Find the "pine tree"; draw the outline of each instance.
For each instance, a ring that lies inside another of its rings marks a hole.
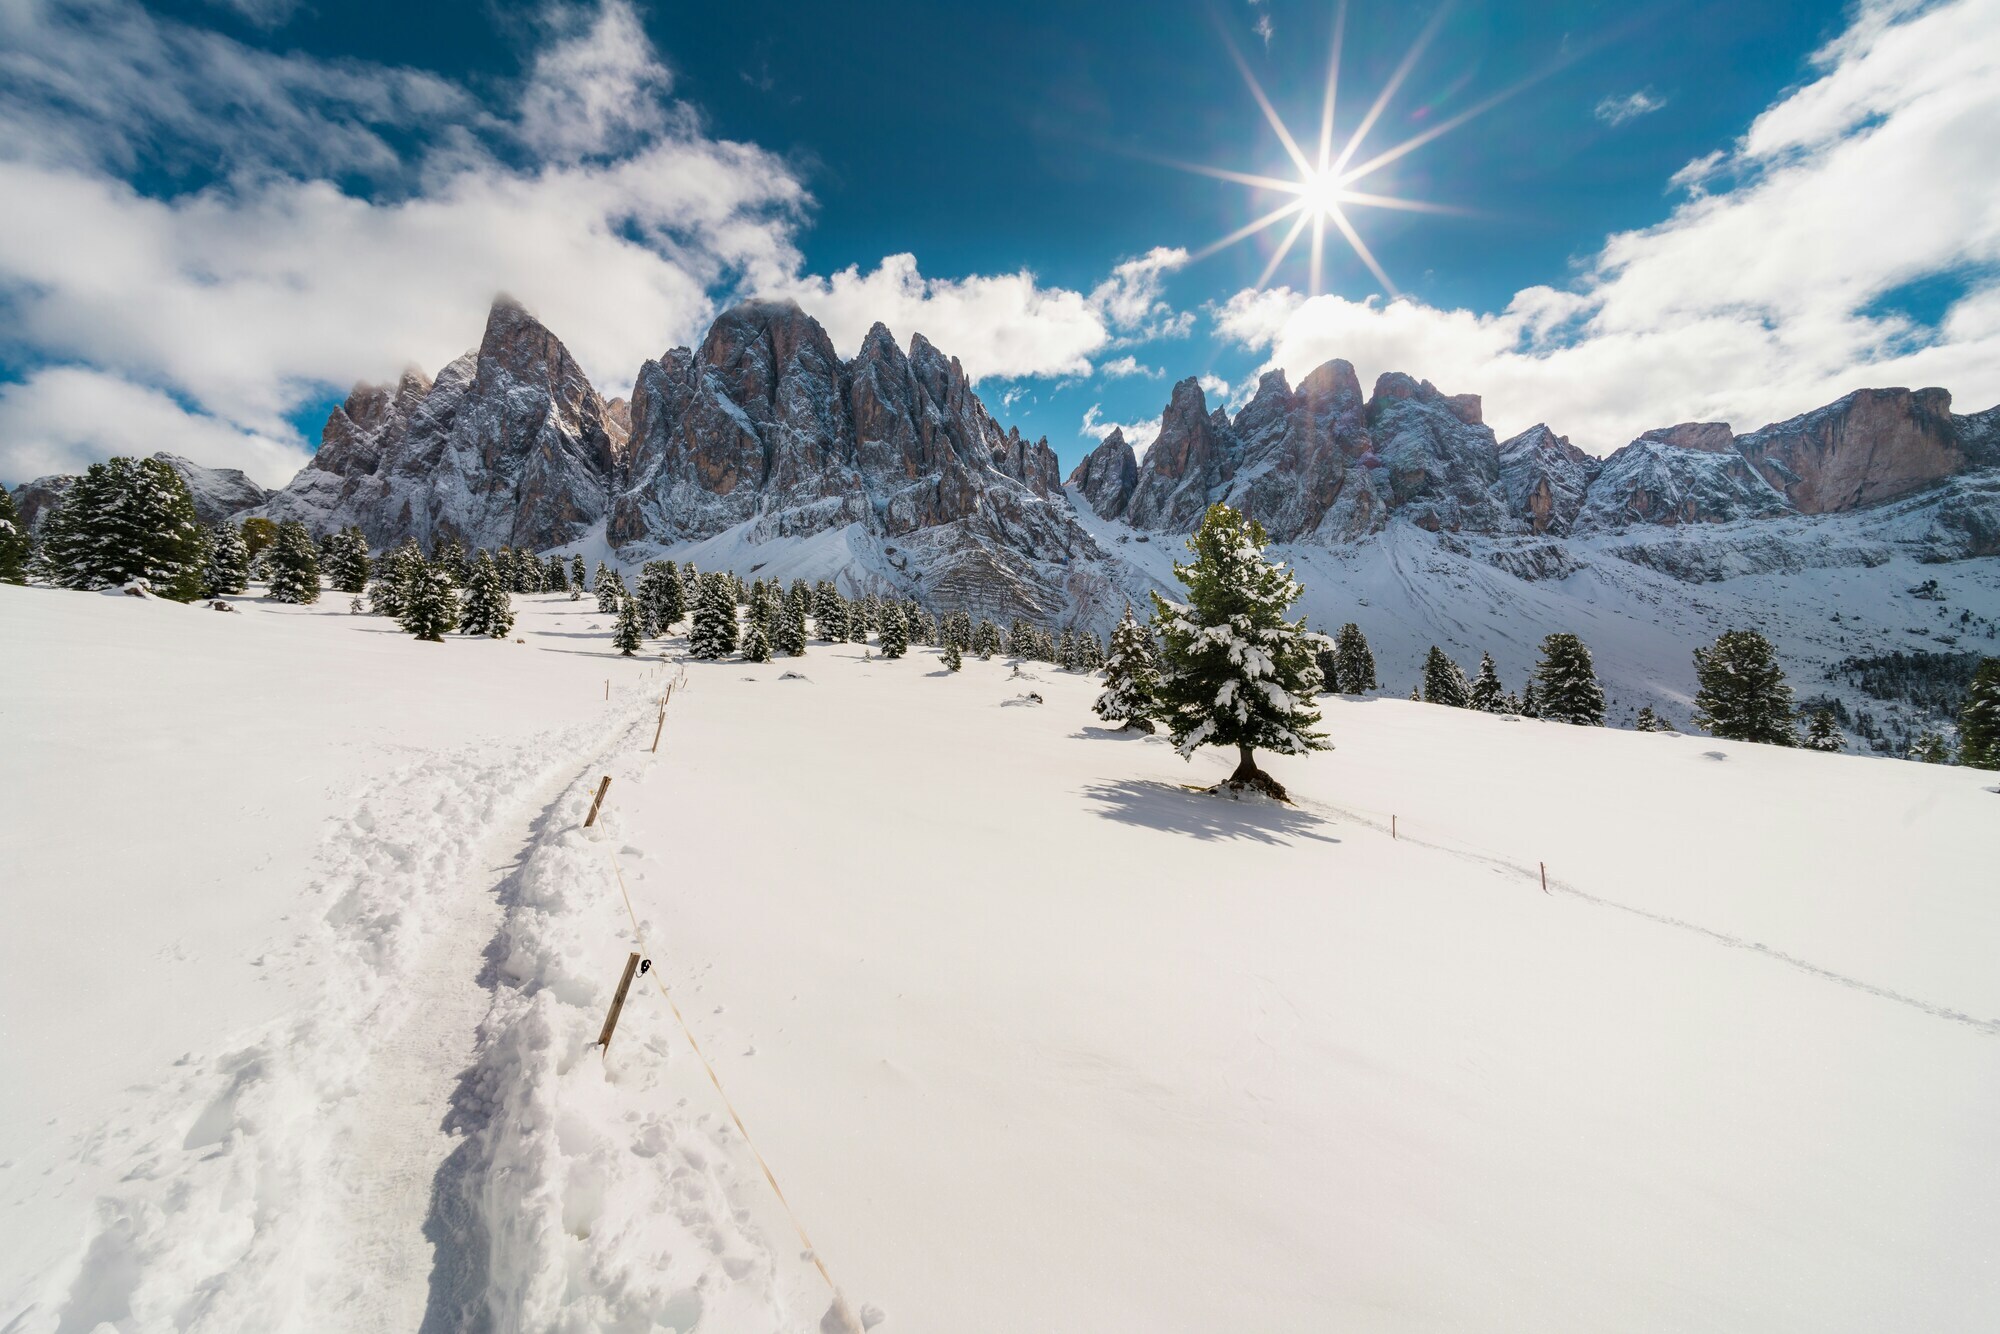
[[[1195,559],[1173,567],[1189,593],[1184,605],[1153,594],[1160,645],[1159,715],[1184,759],[1203,745],[1235,746],[1239,759],[1228,786],[1258,790],[1283,801],[1285,789],[1255,764],[1256,748],[1292,755],[1328,748],[1311,698],[1320,681],[1313,655],[1318,637],[1307,631],[1303,620],[1288,624],[1283,616],[1303,591],[1287,569],[1262,555],[1268,539],[1261,525],[1220,504],[1211,507],[1188,546]]]
[[[580,553],[572,553],[568,577],[570,600],[579,600],[586,589],[587,579],[585,563]]]
[[[622,583],[603,560],[597,565],[591,586],[599,613],[615,614],[621,601]]]
[[[1158,709],[1158,670],[1151,634],[1137,622],[1128,606],[1113,633],[1109,658],[1105,665],[1106,685],[1093,704],[1093,711],[1100,719],[1121,724],[1121,729],[1153,733]]]
[[[278,534],[266,558],[269,575],[268,597],[273,601],[296,604],[312,604],[319,600],[321,586],[318,553],[303,524],[294,519],[279,524]]]
[[[1342,626],[1336,637],[1334,651],[1337,680],[1335,687],[1341,694],[1353,695],[1380,688],[1374,659],[1369,645],[1356,624],[1350,621]]]
[[[239,594],[247,590],[250,564],[248,549],[236,527],[225,522],[217,528],[210,540],[208,560],[204,575],[205,596],[217,597],[229,594]]]
[[[206,567],[206,536],[197,519],[186,482],[161,460],[120,458],[93,464],[72,484],[42,524],[39,563],[51,583],[67,588],[94,589],[144,580],[156,594],[183,602],[201,595]]]
[[[1950,763],[1950,750],[1943,736],[1936,731],[1927,729],[1919,733],[1910,745],[1907,757],[1921,763],[1942,765]]]
[[[1541,718],[1540,693],[1532,675],[1527,682],[1520,698],[1520,706],[1518,711],[1523,718]]]
[[[514,616],[506,584],[493,557],[482,551],[472,565],[465,582],[460,621],[461,630],[469,635],[503,638],[511,632]]]
[[[1422,702],[1422,696],[1419,688],[1413,685],[1408,699],[1412,702]]]
[[[1694,723],[1721,739],[1789,746],[1797,744],[1791,694],[1771,644],[1759,632],[1733,629],[1722,634],[1712,647],[1695,649],[1694,658],[1699,688],[1695,698]]]
[[[972,649],[975,655],[983,659],[988,659],[1002,652],[1001,635],[997,624],[988,618],[982,618],[975,629],[973,638]]]
[[[643,646],[644,632],[641,613],[636,600],[628,594],[619,598],[617,608],[612,641],[622,656],[633,656]]]
[[[881,651],[884,657],[893,660],[903,656],[908,646],[908,627],[902,609],[893,603],[878,611],[880,629],[879,634]]]
[[[455,535],[434,544],[433,567],[442,570],[455,586],[464,587],[470,575],[470,565],[464,543]],[[362,546],[364,557],[366,552],[365,539]]]
[[[416,582],[425,573],[425,563],[414,542],[407,540],[386,555],[377,565],[374,582],[369,593],[370,604],[375,613],[398,618],[402,616]]]
[[[744,630],[740,651],[743,658],[747,661],[755,663],[762,663],[770,661],[772,657],[771,641],[762,627],[753,622]]]
[[[710,660],[722,658],[735,650],[739,640],[734,597],[725,575],[716,573],[704,576],[694,612],[689,639],[689,654],[698,659]]]
[[[1437,647],[1433,645],[1429,650],[1424,664],[1422,686],[1424,702],[1460,708],[1469,707],[1471,688],[1459,666]]]
[[[326,543],[325,574],[327,581],[335,591],[357,595],[366,589],[370,571],[370,563],[366,538],[358,527],[350,526],[330,536]]]
[[[654,636],[666,634],[685,614],[678,577],[668,562],[648,561],[642,569],[636,597],[646,633]]]
[[[551,592],[571,592],[567,564],[559,554],[549,557],[546,569],[545,584]]]
[[[1653,709],[1649,705],[1641,707],[1636,717],[1634,727],[1636,731],[1650,733],[1661,730],[1658,719]]]
[[[1837,721],[1831,711],[1825,708],[1818,708],[1810,717],[1806,736],[1802,744],[1808,750],[1836,753],[1843,749],[1843,741]]]
[[[942,664],[947,671],[955,673],[962,669],[963,661],[962,653],[959,644],[948,638],[942,648],[941,657]]]
[[[784,656],[801,656],[806,652],[807,640],[806,609],[807,599],[803,597],[788,597],[781,613],[772,646],[775,653]]]
[[[1057,648],[1055,661],[1063,670],[1076,671],[1080,665],[1077,649],[1076,639],[1073,629],[1066,627],[1062,632]]]
[[[1958,718],[1960,741],[1960,762],[1969,767],[1987,770],[2000,769],[2000,657],[1986,657],[1975,671]]]
[[[871,622],[865,602],[859,601],[851,601],[846,604],[847,624],[850,642],[867,644]]]
[[[21,521],[14,501],[4,485],[0,485],[0,582],[25,584],[32,543],[25,526]]]
[[[457,623],[457,602],[456,591],[448,575],[429,566],[418,552],[412,550],[408,558],[410,563],[399,622],[405,631],[426,642],[443,642],[443,636],[453,630]]]
[[[1581,725],[1603,726],[1605,704],[1603,693],[1595,677],[1593,662],[1587,648],[1575,634],[1557,633],[1545,637],[1542,646],[1542,658],[1536,669],[1539,716],[1545,719]]]
[[[1482,652],[1480,668],[1470,690],[1469,704],[1472,709],[1488,712],[1501,712],[1504,704],[1504,691],[1490,653]]]

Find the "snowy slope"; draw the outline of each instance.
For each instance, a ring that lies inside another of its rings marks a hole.
[[[678,664],[608,656],[606,619],[564,598],[521,599],[520,643],[414,644],[375,618],[247,603],[241,616],[98,595],[0,588],[9,715],[0,853],[27,891],[2,937],[0,1330],[818,1329],[831,1296],[657,989],[634,988],[608,1059],[589,1051],[626,949],[644,947],[832,1274],[863,1319],[894,1330],[1985,1329],[2000,1297],[2000,903],[1992,894],[2000,779],[1964,770],[1502,719],[1387,699],[1327,701],[1333,753],[1269,763],[1300,807],[1229,804],[1188,791],[1226,766],[1098,727],[1087,678],[997,660],[944,674],[931,650],[886,663],[849,644],[770,664],[689,663],[655,757],[656,695]],[[600,774],[614,781],[597,827],[580,828]],[[1352,572],[1381,601],[1403,576]]]

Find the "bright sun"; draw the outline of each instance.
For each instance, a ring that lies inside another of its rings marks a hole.
[[[1357,182],[1473,118],[1546,74],[1535,75],[1433,125],[1400,144],[1351,166],[1358,150],[1438,30],[1451,6],[1442,6],[1416,40],[1345,143],[1336,153],[1332,129],[1347,5],[1341,0],[1334,19],[1331,56],[1320,116],[1317,154],[1309,157],[1285,125],[1233,41],[1223,32],[1224,41],[1252,94],[1299,174],[1289,179],[1180,162],[1171,165],[1288,197],[1280,206],[1190,256],[1197,260],[1291,218],[1291,226],[1256,282],[1259,289],[1266,285],[1301,234],[1310,226],[1312,236],[1308,251],[1311,295],[1318,295],[1322,288],[1324,236],[1329,224],[1337,230],[1390,297],[1398,291],[1346,214],[1354,206],[1449,214],[1464,213],[1461,209],[1355,189]]]

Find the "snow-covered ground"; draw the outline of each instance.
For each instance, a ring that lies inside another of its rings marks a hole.
[[[1087,678],[994,660],[948,675],[926,649],[893,663],[817,644],[802,661],[688,663],[655,757],[656,700],[679,663],[607,657],[608,619],[561,597],[521,599],[520,643],[415,644],[375,618],[244,601],[242,616],[114,597],[1,587],[0,859],[12,890],[0,964],[0,1330],[818,1329],[830,1294],[674,1020],[670,991],[834,1279],[881,1330],[1987,1329],[2000,1302],[2000,795],[1995,774],[1471,715],[1392,699],[1328,701],[1335,752],[1269,763],[1299,806],[1239,805],[1190,791],[1227,767],[1099,726]],[[648,954],[608,1058],[590,1051],[624,955]],[[580,828],[601,774],[614,780],[596,828]]]

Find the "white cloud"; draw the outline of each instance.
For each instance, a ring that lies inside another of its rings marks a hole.
[[[1730,188],[1692,195],[1656,227],[1610,236],[1573,289],[1527,288],[1497,313],[1440,309],[1403,299],[1383,305],[1278,291],[1237,293],[1216,314],[1222,335],[1268,353],[1294,380],[1330,357],[1345,356],[1367,375],[1397,368],[1485,397],[1487,418],[1503,436],[1542,419],[1600,454],[1652,426],[1692,419],[1729,420],[1742,430],[1795,414],[1861,386],[1944,384],[1966,411],[2000,400],[2000,178],[1990,170],[2000,144],[2000,0],[1960,0],[1914,12],[1901,3],[1872,5],[1817,56],[1820,76],[1767,109],[1724,157],[1691,165],[1687,183],[1730,178]],[[1961,276],[1968,290],[1933,329],[1879,306],[1902,285],[1940,274]]]
[[[1183,336],[1192,328],[1193,312],[1174,312],[1162,296],[1165,276],[1189,263],[1189,252],[1179,247],[1155,247],[1144,255],[1116,264],[1110,277],[1093,289],[1090,300],[1115,327],[1133,341],[1162,337]]]
[[[1641,89],[1624,96],[1608,96],[1600,100],[1594,108],[1594,115],[1597,120],[1615,128],[1637,118],[1663,109],[1667,104],[1666,98],[1654,95],[1650,90]]]
[[[227,422],[184,408],[167,394],[111,375],[79,367],[51,367],[36,372],[23,382],[0,386],[0,478],[13,486],[46,474],[79,472],[90,463],[115,455],[145,456],[162,451],[178,454],[209,467],[238,468],[266,487],[287,482],[307,460],[307,452],[295,442],[245,432]]]
[[[1159,434],[1162,422],[1160,417],[1134,423],[1117,423],[1103,419],[1101,404],[1092,404],[1083,417],[1079,434],[1103,441],[1115,431],[1121,431],[1125,439],[1133,448],[1136,455],[1142,456]]]
[[[1159,369],[1141,364],[1134,356],[1128,354],[1104,363],[1098,369],[1105,378],[1121,378],[1140,377],[1158,379],[1165,373]]]

